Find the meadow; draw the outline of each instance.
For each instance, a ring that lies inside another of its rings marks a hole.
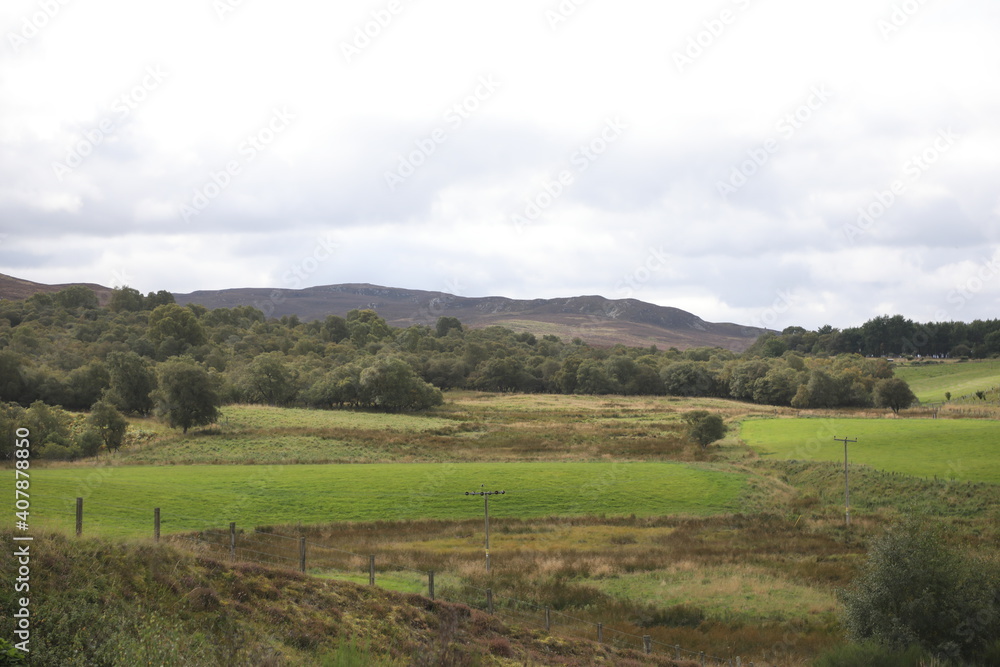
[[[905,380],[922,403],[943,403],[946,399],[946,392],[950,392],[953,401],[973,395],[977,391],[987,391],[1000,386],[1000,362],[994,360],[971,362],[943,361],[939,363],[929,362],[917,364],[913,363],[894,365],[895,376]]]
[[[149,419],[132,419],[133,443],[104,460],[121,465],[275,464],[584,461],[703,461],[710,457],[683,437],[682,413],[692,409],[710,409],[732,417],[748,414],[773,414],[773,410],[715,399],[681,399],[666,397],[615,397],[492,394],[451,391],[444,406],[424,414],[406,415],[343,410],[314,410],[236,405],[224,407],[218,424],[183,435]]]
[[[226,466],[122,466],[93,469],[68,468],[40,469],[32,472],[33,518],[65,527],[73,526],[76,497],[84,497],[86,530],[108,535],[150,535],[153,507],[160,507],[163,533],[227,526],[232,520],[245,527],[268,523],[324,523],[336,521],[377,521],[427,518],[458,519],[483,515],[483,503],[480,497],[466,497],[463,492],[480,490],[483,484],[507,492],[491,503],[494,516],[517,518],[542,516],[704,514],[734,512],[746,480],[741,474],[685,463],[545,462],[537,463],[489,463]],[[11,471],[3,474],[12,483]]]
[[[742,423],[741,438],[763,458],[791,460],[843,461],[844,451],[843,443],[835,441],[833,437],[855,439],[857,443],[848,443],[849,463],[868,465],[878,469],[919,477],[1000,483],[1000,421],[956,419],[858,419],[846,418],[800,419],[779,418],[749,420]]]
[[[161,507],[163,539],[227,559],[229,521],[237,522],[240,545],[251,558],[296,567],[300,536],[310,541],[309,574],[366,584],[368,554],[377,554],[380,587],[426,595],[426,570],[436,571],[438,597],[481,607],[487,586],[500,600],[517,599],[557,610],[564,631],[589,638],[597,621],[608,629],[728,656],[787,665],[806,665],[817,654],[842,641],[835,591],[854,578],[869,540],[906,514],[948,524],[957,543],[991,555],[1000,536],[1000,470],[996,454],[1000,421],[962,418],[920,419],[892,418],[888,410],[801,411],[706,398],[526,395],[455,391],[441,407],[416,416],[227,405],[218,424],[182,435],[149,420],[132,419],[131,444],[119,453],[83,463],[32,465],[32,524],[71,533],[76,496],[85,498],[84,535],[134,540],[152,535],[152,507]],[[682,414],[697,408],[721,413],[732,428],[726,438],[705,450],[686,440]],[[507,492],[490,502],[492,573],[483,568],[483,500],[463,495],[484,485]],[[853,522],[850,531],[843,526],[843,446],[833,436],[859,439],[851,445]],[[541,627],[536,613],[516,610],[531,627]],[[940,416],[967,416],[949,404]]]

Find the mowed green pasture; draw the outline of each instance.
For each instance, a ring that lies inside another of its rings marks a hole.
[[[905,380],[921,402],[942,402],[946,401],[945,392],[950,392],[953,400],[958,399],[963,396],[971,395],[980,390],[985,391],[1000,385],[1000,362],[994,360],[977,362],[951,362],[923,365],[903,365],[894,367],[895,376]]]
[[[828,461],[843,461],[844,447],[842,442],[834,441],[833,437],[857,439],[857,443],[849,443],[849,461],[853,464],[866,464],[878,469],[919,476],[982,482],[1000,482],[1000,422],[993,420],[919,419],[784,419],[749,420],[742,423],[742,438],[764,458]]]
[[[73,527],[76,497],[84,497],[85,530],[111,535],[150,534],[154,507],[161,507],[162,531],[171,532],[223,527],[233,520],[246,529],[258,525],[419,519],[461,519],[483,515],[483,499],[462,494],[486,486],[507,492],[490,503],[492,516],[525,518],[546,516],[708,514],[737,511],[746,476],[682,463],[556,463],[522,463],[184,466],[33,469],[31,473],[31,520],[60,528]],[[12,489],[14,472],[6,470],[2,476]]]

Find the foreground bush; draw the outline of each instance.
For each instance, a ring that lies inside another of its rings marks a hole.
[[[898,652],[916,645],[937,657],[978,662],[1000,634],[1000,580],[994,567],[962,555],[944,546],[937,532],[911,521],[890,531],[871,546],[867,563],[851,587],[839,594],[844,605],[844,622],[849,638],[861,642],[868,641]]]

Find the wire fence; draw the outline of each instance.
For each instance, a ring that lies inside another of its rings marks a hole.
[[[152,532],[153,538],[182,548],[197,555],[235,563],[250,563],[296,571],[319,578],[345,580],[405,593],[414,593],[481,610],[513,624],[544,629],[548,633],[570,639],[593,641],[619,649],[628,649],[692,661],[701,666],[724,667],[753,667],[754,662],[744,662],[740,656],[722,657],[655,640],[649,635],[637,635],[608,624],[578,617],[532,601],[494,594],[493,589],[474,586],[451,573],[428,571],[405,566],[383,556],[353,552],[300,536],[286,535],[263,529],[242,530],[232,521],[227,528],[207,528],[189,533],[176,533],[160,538],[160,522],[166,518],[157,507],[151,510],[100,503],[101,508],[141,513],[153,517]],[[76,534],[84,534],[83,500],[78,498],[76,504]],[[89,529],[96,523],[93,508],[89,506],[86,525]],[[449,579],[446,585],[435,585],[442,577]]]

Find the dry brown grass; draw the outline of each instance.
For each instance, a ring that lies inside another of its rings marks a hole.
[[[659,517],[655,518],[504,520],[491,525],[492,573],[484,571],[481,521],[426,521],[270,527],[261,530],[308,539],[311,569],[367,573],[367,554],[375,554],[379,578],[409,567],[411,580],[420,585],[424,571],[435,570],[439,597],[481,606],[484,588],[493,589],[499,607],[506,598],[527,601],[591,623],[603,623],[607,633],[618,631],[637,636],[649,634],[658,642],[704,650],[711,655],[802,664],[840,639],[833,610],[833,590],[851,579],[864,551],[857,540],[845,545],[832,516],[796,520],[775,515],[738,515],[706,518]],[[249,534],[240,537],[240,544],[259,552],[297,560],[297,540]],[[556,616],[564,631],[593,635],[593,625],[574,626],[567,616]],[[693,614],[699,619],[694,623],[679,622]],[[858,532],[870,529],[860,522]]]

